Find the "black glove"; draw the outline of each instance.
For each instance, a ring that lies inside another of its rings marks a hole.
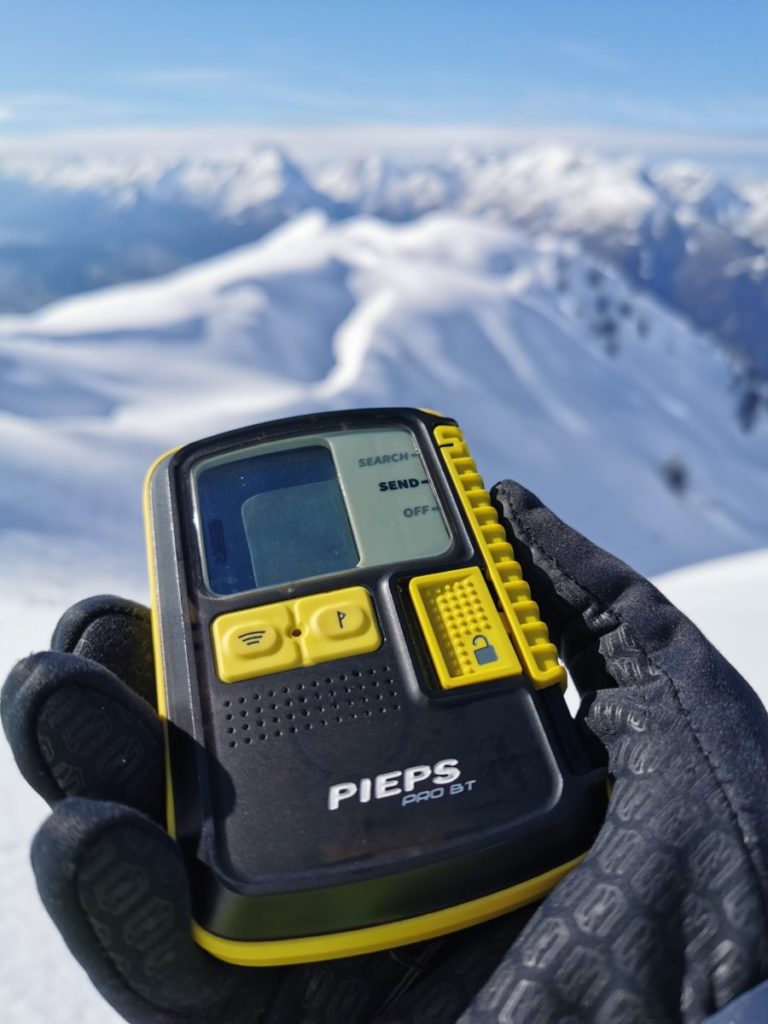
[[[734,669],[650,583],[564,525],[530,493],[512,483],[499,486],[495,495],[527,579],[581,694],[593,693],[586,722],[608,751],[613,788],[606,820],[590,855],[543,904],[462,1019],[465,1023],[587,1021],[603,1024],[702,1020],[768,976],[768,717],[756,695]]]
[[[153,709],[151,643],[146,610],[114,598],[84,602],[66,614],[54,636],[53,650],[17,665],[3,692],[3,721],[21,771],[56,809],[35,840],[32,859],[42,898],[69,945],[105,997],[130,1021],[197,1024],[350,1024],[377,1019],[382,1024],[451,1024],[455,1021],[536,1024],[700,1021],[768,975],[768,719],[758,699],[737,673],[648,582],[565,526],[523,488],[505,483],[494,494],[534,595],[580,690],[591,696],[587,723],[608,749],[614,786],[606,822],[590,856],[550,895],[518,937],[529,910],[421,946],[325,964],[267,970],[231,967],[208,956],[190,940],[187,880],[177,849],[162,829],[162,735]]]
[[[2,690],[2,722],[23,776],[55,809],[33,842],[32,862],[41,898],[68,945],[99,991],[130,1022],[145,1024],[369,1024],[428,970],[436,987],[432,1000],[444,1021],[455,1021],[487,978],[530,915],[529,907],[473,930],[476,941],[468,955],[464,933],[388,952],[311,965],[269,969],[234,967],[210,956],[191,940],[189,885],[179,850],[160,824],[164,819],[163,734],[155,709],[154,675],[149,610],[114,596],[83,601],[65,613],[54,634],[51,651],[29,657],[16,666]]]

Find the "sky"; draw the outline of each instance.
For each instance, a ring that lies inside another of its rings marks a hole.
[[[643,4],[600,0],[540,0],[536,3],[507,0],[390,0],[386,3],[342,0],[284,0],[280,2],[119,0],[27,0],[23,2],[0,4],[0,141],[73,132],[113,132],[128,129],[183,130],[202,125],[302,127],[457,125],[533,130],[551,127],[676,136],[685,134],[768,143],[768,84],[765,55],[768,38],[768,3],[749,0],[731,4],[718,0],[644,0]]]

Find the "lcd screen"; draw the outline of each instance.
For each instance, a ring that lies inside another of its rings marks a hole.
[[[210,588],[218,594],[228,594],[346,570],[358,565],[359,557],[331,452],[325,446],[314,446],[254,455],[245,458],[215,463],[201,470],[197,478],[197,490]]]
[[[380,426],[355,430],[344,430],[270,442],[206,458],[194,469],[197,515],[208,585],[216,594],[227,595],[362,568],[435,558],[450,550],[452,539],[425,462],[411,431],[399,426]]]

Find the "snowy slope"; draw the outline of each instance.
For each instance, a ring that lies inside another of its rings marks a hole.
[[[768,312],[768,184],[764,181],[728,181],[692,163],[649,164],[638,157],[606,157],[555,144],[499,153],[458,152],[426,163],[404,162],[381,153],[360,159],[301,166],[273,148],[234,156],[194,156],[173,160],[156,156],[10,157],[0,160],[0,310],[31,310],[52,299],[114,282],[151,277],[255,239],[303,209],[321,209],[335,219],[364,213],[399,222],[415,219],[432,210],[450,210],[517,226],[538,235],[566,234],[621,271],[633,283],[713,333],[768,376],[768,351],[763,330]]]
[[[768,186],[763,182],[724,182],[702,167],[680,161],[655,167],[634,156],[608,158],[552,144],[498,155],[462,154],[439,164],[409,168],[370,159],[326,168],[316,179],[317,188],[329,197],[375,214],[402,220],[430,209],[453,209],[517,226],[537,234],[555,233],[578,239],[588,250],[616,266],[631,281],[689,317],[697,326],[710,330],[768,375],[768,349],[763,328],[768,314]]]
[[[147,600],[139,494],[145,468],[158,453],[186,440],[250,422],[322,408],[400,404],[440,408],[460,421],[488,482],[511,475],[533,488],[566,519],[649,574],[768,544],[768,418],[759,412],[760,381],[744,386],[727,352],[643,291],[693,315],[745,350],[763,333],[744,330],[760,322],[768,260],[768,185],[728,185],[697,168],[678,164],[657,169],[550,148],[486,157],[463,153],[437,164],[407,166],[380,157],[307,171],[273,150],[227,160],[19,162],[0,166],[0,297],[26,290],[34,301],[123,278],[154,277],[57,302],[29,314],[0,316],[0,679],[17,657],[44,646],[61,609],[85,594],[109,591]],[[0,743],[2,900],[6,953],[0,965],[0,1005],[9,1024],[100,1024],[115,1021],[70,959],[38,904],[26,858],[28,844],[46,809],[18,778],[5,745]],[[752,553],[666,574],[659,582],[768,699],[760,643],[768,577],[768,553]],[[246,245],[174,273],[164,272],[247,241]]]
[[[762,639],[765,627],[768,586],[768,551],[764,550],[683,569],[658,577],[655,582],[662,592],[699,626],[708,638],[728,659],[750,683],[768,708],[768,671]]]
[[[739,423],[731,368],[720,350],[572,248],[532,241],[511,230],[440,213],[400,227],[364,218],[333,224],[319,214],[306,214],[259,243],[151,283],[123,286],[60,303],[33,315],[0,318],[0,473],[0,555],[12,532],[49,538],[53,561],[85,538],[126,565],[127,578],[142,559],[138,496],[145,467],[157,453],[181,441],[243,423],[309,409],[365,405],[407,404],[443,409],[461,421],[489,481],[512,474],[536,490],[568,519],[649,573],[768,542],[768,525],[762,512],[768,501],[768,422],[744,433]]]

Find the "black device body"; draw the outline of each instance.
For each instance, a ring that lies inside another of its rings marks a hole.
[[[160,710],[167,723],[168,824],[190,866],[196,939],[216,956],[241,964],[291,963],[359,953],[412,942],[487,919],[544,894],[588,850],[601,823],[606,801],[605,769],[590,762],[562,696],[562,675],[519,572],[507,587],[522,610],[515,623],[501,601],[498,579],[509,579],[509,541],[500,541],[486,494],[460,449],[451,470],[445,449],[465,443],[452,419],[409,408],[322,413],[250,427],[187,445],[157,461],[147,478],[146,503]],[[404,520],[440,516],[427,531],[437,552],[363,565],[334,525],[336,495],[318,439],[327,439],[337,465],[343,448],[342,506],[355,491],[369,517],[392,498]],[[496,623],[471,638],[453,663],[463,614],[488,614],[487,599],[476,587],[486,587],[522,670],[511,672]],[[285,525],[314,574],[282,580],[302,568],[259,532],[270,515]],[[251,496],[249,473],[300,462],[277,487]],[[244,678],[250,659],[285,657],[293,664]],[[348,615],[370,650],[346,654]],[[239,489],[231,516],[222,494],[226,487]],[[272,565],[262,586],[256,578],[258,558]],[[237,556],[239,523],[253,534]],[[390,437],[400,461],[376,462],[384,457]],[[302,652],[304,641],[318,644],[320,661]],[[250,649],[267,641],[279,646],[265,655]],[[223,664],[234,666],[235,681],[222,682]],[[313,509],[325,523],[314,537]],[[456,473],[468,472],[463,493]],[[304,636],[316,627],[329,636]],[[331,545],[330,565],[321,549]]]

